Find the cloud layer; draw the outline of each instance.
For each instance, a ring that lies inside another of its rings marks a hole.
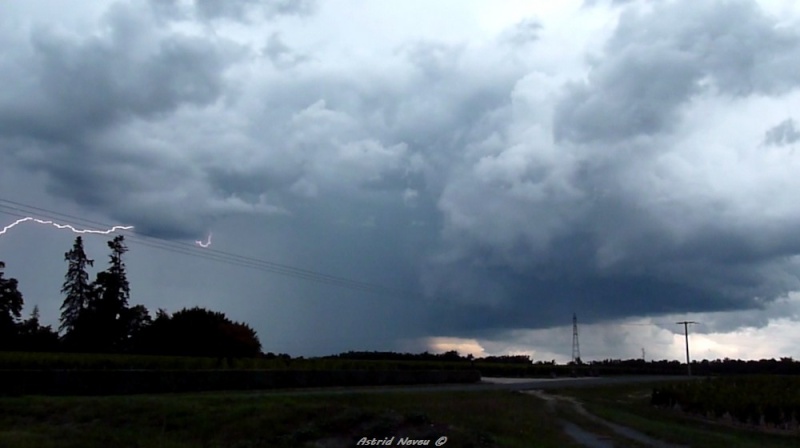
[[[0,96],[0,146],[5,157],[0,176],[12,171],[40,179],[49,196],[116,221],[133,224],[140,233],[170,239],[194,239],[237,218],[268,222],[273,234],[251,236],[258,255],[269,259],[267,242],[286,241],[285,256],[312,268],[412,291],[408,304],[380,305],[387,310],[415,310],[413,336],[495,336],[515,329],[552,327],[577,311],[589,322],[676,313],[758,309],[798,289],[800,209],[795,202],[800,161],[795,154],[800,135],[792,107],[800,98],[800,34],[791,25],[800,15],[776,16],[774,6],[752,1],[571,2],[559,12],[523,17],[498,29],[465,20],[440,25],[411,2],[395,13],[375,7],[351,15],[353,2],[152,1],[148,3],[117,1],[75,23],[50,19],[36,6],[18,7],[17,25],[0,34],[6,53],[0,60]],[[382,331],[373,327],[351,337],[358,339]]]

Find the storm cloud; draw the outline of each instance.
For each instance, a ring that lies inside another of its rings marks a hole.
[[[15,199],[35,190],[49,210],[73,209],[111,221],[134,225],[139,234],[177,241],[203,238],[211,230],[226,250],[405,291],[385,297],[236,274],[198,295],[211,306],[251,316],[259,333],[291,350],[314,353],[363,348],[358,343],[388,349],[429,337],[483,338],[498,347],[502,336],[561,325],[576,311],[584,321],[600,324],[627,318],[766,309],[800,288],[800,209],[794,199],[800,161],[794,153],[800,134],[788,108],[800,99],[800,34],[765,3],[753,1],[573,2],[553,12],[541,5],[519,18],[481,22],[453,3],[435,7],[459,12],[445,24],[420,3],[354,9],[360,2],[152,1],[148,3],[109,0],[99,11],[71,21],[50,18],[36,5],[16,5],[17,25],[0,33],[6,52],[0,64],[0,134],[2,198]],[[195,295],[191,284],[156,280],[143,273],[142,295],[157,295],[160,287]],[[265,289],[286,298],[290,305],[272,315],[260,306]],[[239,300],[217,302],[205,293],[227,296],[232,288]],[[569,25],[594,25],[593,33],[570,30]],[[293,329],[285,322],[288,315],[300,316]],[[190,280],[189,268],[173,281]],[[11,268],[14,253],[2,253]]]

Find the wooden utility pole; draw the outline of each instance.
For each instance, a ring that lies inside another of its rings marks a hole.
[[[687,370],[688,376],[691,376],[691,368],[689,351],[688,330],[688,324],[697,324],[697,322],[691,321],[683,321],[675,323],[679,325],[684,325],[685,332],[686,350],[686,354]]]

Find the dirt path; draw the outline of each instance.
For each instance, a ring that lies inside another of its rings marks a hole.
[[[549,394],[539,390],[531,390],[522,392],[534,395],[546,401],[549,409],[554,412],[557,401],[567,403],[578,413],[583,417],[597,424],[605,426],[616,434],[629,441],[633,441],[636,445],[655,448],[689,448],[684,445],[671,444],[654,438],[628,427],[607,421],[588,412],[581,403],[574,398]],[[601,435],[595,434],[580,427],[574,422],[562,420],[562,424],[566,433],[578,443],[587,448],[607,448],[616,446],[611,439]]]

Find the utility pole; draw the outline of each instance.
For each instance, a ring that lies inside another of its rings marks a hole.
[[[688,376],[691,376],[691,368],[689,352],[688,328],[688,324],[697,324],[697,322],[691,321],[680,321],[675,323],[679,325],[684,325],[685,332],[686,354],[687,370]]]

